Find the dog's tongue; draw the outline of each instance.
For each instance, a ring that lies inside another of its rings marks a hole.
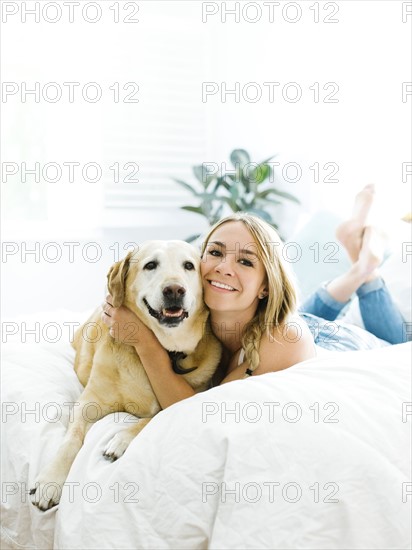
[[[183,309],[177,309],[179,310],[173,309],[163,309],[162,312],[163,316],[168,317],[180,317],[183,313]]]

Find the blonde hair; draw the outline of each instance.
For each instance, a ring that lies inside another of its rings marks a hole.
[[[259,348],[262,337],[265,331],[269,338],[274,338],[273,329],[279,326],[288,316],[296,311],[297,305],[297,288],[292,271],[283,258],[283,243],[275,229],[270,224],[258,217],[244,212],[238,212],[220,220],[211,227],[208,233],[204,238],[201,247],[202,257],[212,233],[219,227],[228,222],[242,222],[250,232],[257,246],[258,253],[266,272],[268,296],[259,300],[259,304],[252,320],[246,325],[242,337],[242,346],[245,352],[245,358],[249,365],[249,369],[253,372],[259,366]],[[245,374],[245,378],[250,375]]]

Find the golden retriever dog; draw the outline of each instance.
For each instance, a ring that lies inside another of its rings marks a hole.
[[[183,241],[148,241],[112,266],[108,274],[108,289],[113,298],[113,307],[127,306],[153,331],[164,348],[169,351],[174,371],[185,378],[197,392],[207,389],[220,360],[221,348],[208,323],[208,312],[203,302],[200,269],[200,255],[194,247]],[[74,411],[66,434],[54,460],[41,471],[30,492],[32,503],[42,510],[47,510],[59,502],[63,485],[73,462],[83,443],[87,431],[94,422],[111,413],[124,411],[139,417],[128,428],[117,433],[108,444],[103,454],[110,460],[116,460],[123,454],[132,440],[161,408],[152,389],[144,368],[133,346],[116,342],[109,333],[109,329],[101,320],[102,309],[98,308],[83,326],[76,331],[73,344],[76,351],[75,370],[85,388]],[[92,402],[93,406],[92,414],[87,410]]]

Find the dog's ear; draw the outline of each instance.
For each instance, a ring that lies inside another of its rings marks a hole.
[[[125,297],[125,287],[127,274],[129,269],[130,261],[134,251],[130,251],[124,259],[120,261],[115,263],[110,269],[107,275],[108,283],[108,290],[113,299],[113,307],[119,307],[123,304]]]

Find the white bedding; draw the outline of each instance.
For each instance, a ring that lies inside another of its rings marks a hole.
[[[412,416],[401,416],[411,410],[410,379],[411,343],[364,352],[330,353],[282,371],[226,384],[177,404],[159,413],[134,441],[120,461],[109,463],[100,454],[111,437],[130,419],[125,415],[111,415],[98,422],[89,432],[69,476],[59,507],[43,513],[32,506],[25,492],[41,468],[57,448],[64,433],[70,407],[62,404],[76,402],[82,388],[72,369],[74,353],[68,342],[6,345],[3,351],[2,488],[2,548],[115,549],[277,548],[282,549],[410,549],[411,527],[410,431]],[[224,410],[239,409],[238,419],[232,414],[222,415]],[[23,403],[37,414],[24,414]],[[293,421],[300,411],[301,419]]]

